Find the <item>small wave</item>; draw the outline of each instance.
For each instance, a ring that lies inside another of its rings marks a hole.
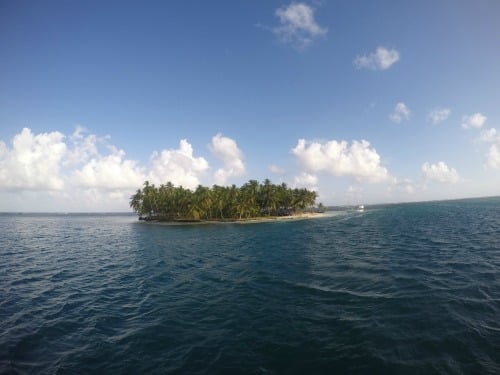
[[[498,210],[491,209],[482,201],[463,204],[417,204],[380,207],[360,215],[336,215],[319,220],[282,222],[278,225],[231,225],[195,227],[134,225],[129,218],[90,216],[0,216],[0,291],[0,372],[11,373],[155,373],[329,373],[335,370],[344,373],[500,373],[499,334],[500,295],[499,268]],[[490,234],[481,226],[489,222]]]
[[[379,298],[388,299],[395,298],[391,293],[384,293],[373,290],[371,291],[363,291],[351,290],[343,288],[332,288],[319,285],[299,283],[289,283],[296,287],[308,289],[321,292],[339,294],[344,294],[356,297],[364,298],[368,298],[379,299]]]

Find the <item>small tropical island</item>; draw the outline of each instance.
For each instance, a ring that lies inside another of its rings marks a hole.
[[[317,192],[302,188],[290,188],[284,183],[278,185],[271,183],[270,179],[265,179],[262,184],[255,180],[250,180],[240,187],[214,185],[210,188],[199,184],[194,191],[169,182],[156,186],[145,181],[142,188],[137,190],[135,194],[130,197],[130,206],[139,216],[139,220],[169,222],[238,221],[246,221],[262,219],[294,217],[323,212],[325,207],[320,203],[316,208],[315,203],[317,196]]]

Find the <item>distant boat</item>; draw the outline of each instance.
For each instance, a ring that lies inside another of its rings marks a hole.
[[[364,210],[364,205],[358,205],[356,209],[356,211],[361,212],[365,211]]]

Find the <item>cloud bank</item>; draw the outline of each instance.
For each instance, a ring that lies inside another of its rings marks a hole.
[[[147,166],[141,166],[137,161],[127,158],[125,151],[111,145],[109,137],[99,137],[93,134],[88,134],[83,127],[77,127],[74,133],[67,137],[58,131],[35,134],[27,127],[14,136],[10,145],[0,140],[0,191],[20,197],[25,192],[33,192],[28,195],[35,200],[42,201],[39,206],[56,208],[47,203],[51,200],[67,207],[88,210],[123,210],[127,208],[127,200],[130,193],[141,186],[146,179],[157,185],[168,181],[192,189],[198,185],[210,169],[208,161],[203,157],[195,156],[191,144],[185,139],[180,141],[178,148],[168,149],[153,153]],[[224,166],[214,173],[218,183],[225,183],[228,178],[241,175],[245,170],[242,154],[234,140],[218,134],[212,140],[211,151],[223,161]],[[0,209],[13,206],[9,202],[0,201]],[[27,195],[19,203],[27,202]]]
[[[384,47],[380,46],[373,52],[367,55],[359,55],[355,58],[353,62],[354,66],[358,69],[367,69],[377,71],[386,70],[399,61],[400,55],[398,51],[394,49],[388,49]]]
[[[125,152],[113,146],[110,146],[108,155],[102,155],[98,154],[90,159],[80,168],[74,171],[72,181],[74,186],[82,188],[92,188],[109,190],[132,189],[136,187],[141,186],[144,181],[143,169],[139,167],[135,161],[125,159]]]

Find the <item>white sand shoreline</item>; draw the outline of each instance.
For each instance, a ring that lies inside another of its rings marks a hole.
[[[286,216],[256,217],[258,218],[231,219],[225,220],[210,220],[188,221],[140,221],[143,223],[152,224],[169,225],[174,226],[183,225],[193,225],[216,224],[246,224],[257,223],[274,222],[281,221],[304,220],[309,219],[320,218],[328,215],[325,213],[303,213],[294,215]]]

